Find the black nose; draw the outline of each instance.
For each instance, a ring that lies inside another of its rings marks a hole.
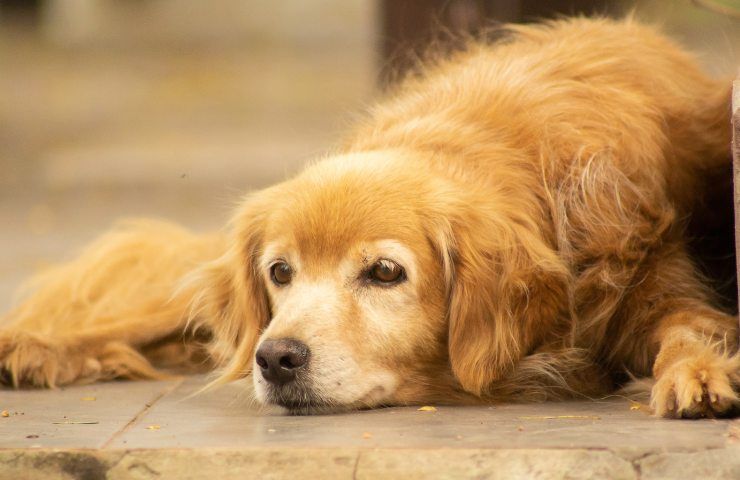
[[[270,383],[277,385],[283,385],[293,380],[298,372],[305,367],[308,361],[310,350],[304,343],[293,339],[280,339],[276,340],[264,340],[256,352],[256,362],[260,367],[263,378]]]

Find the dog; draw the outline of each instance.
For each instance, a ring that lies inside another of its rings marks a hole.
[[[465,50],[425,64],[371,111],[340,146],[293,178],[245,197],[225,231],[202,236],[162,222],[136,221],[122,224],[93,243],[79,258],[34,279],[35,291],[6,316],[0,335],[0,364],[6,385],[48,387],[118,378],[161,378],[163,368],[213,368],[217,384],[252,376],[257,400],[299,413],[319,413],[407,404],[471,404],[601,397],[631,378],[652,379],[651,404],[656,416],[693,418],[728,415],[737,408],[740,377],[736,317],[722,310],[688,250],[687,219],[701,200],[702,178],[729,165],[729,83],[706,77],[691,56],[655,30],[631,20],[573,18],[532,25],[512,25],[496,44],[470,42]]]

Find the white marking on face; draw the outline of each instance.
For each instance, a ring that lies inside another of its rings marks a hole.
[[[396,373],[383,364],[390,349],[408,353],[413,346],[403,341],[407,327],[403,319],[420,318],[421,312],[415,286],[418,273],[415,257],[407,247],[395,240],[382,240],[359,245],[335,266],[327,266],[318,279],[301,274],[299,253],[282,251],[278,245],[267,245],[259,262],[265,273],[277,259],[288,262],[294,270],[294,276],[290,284],[277,287],[270,282],[269,289],[274,317],[260,339],[294,338],[305,343],[311,351],[306,381],[314,395],[328,403],[359,406],[373,406],[390,397],[400,383]],[[367,274],[370,268],[381,259],[391,261],[404,268],[406,280],[395,285],[377,285],[368,280]],[[257,399],[267,401],[269,386],[261,376],[259,366],[255,365],[254,383]],[[358,342],[358,331],[362,337]]]

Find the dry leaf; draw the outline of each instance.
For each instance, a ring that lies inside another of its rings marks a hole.
[[[631,401],[630,410],[633,411],[643,411],[651,413],[652,412],[651,408],[647,405],[635,401]]]
[[[10,414],[9,413],[7,410],[3,410],[0,414],[3,417],[9,417]]]
[[[418,411],[432,412],[437,411],[436,407],[432,406],[423,406],[419,408],[418,407]]]
[[[159,425],[150,425],[146,427],[146,429],[151,430],[157,430],[161,429],[161,426]]]

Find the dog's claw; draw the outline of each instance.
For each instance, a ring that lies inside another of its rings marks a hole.
[[[711,355],[689,358],[678,362],[662,374],[653,388],[652,400],[653,408],[657,415],[666,417],[697,418],[707,417],[712,418],[728,414],[735,406],[740,405],[740,399],[730,383],[730,373],[734,371],[739,360],[735,358],[728,358],[711,354]]]

